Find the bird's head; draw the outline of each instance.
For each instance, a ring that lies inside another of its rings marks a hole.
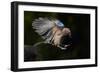
[[[61,48],[61,46],[64,50],[65,49],[69,46],[70,46],[71,42],[70,44],[71,40],[70,41],[71,37],[71,32],[69,28],[60,28],[55,26],[52,30],[54,36],[53,37],[52,41],[53,43],[52,44],[56,46]]]

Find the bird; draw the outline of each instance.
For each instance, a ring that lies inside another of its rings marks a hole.
[[[34,19],[32,22],[32,27],[35,31],[35,32],[39,34],[37,35],[40,35],[44,41],[40,42],[37,43],[32,46],[37,46],[42,43],[49,44],[50,44],[59,48],[62,50],[68,49],[66,48],[72,44],[63,44],[64,38],[65,37],[67,36],[71,38],[71,32],[70,28],[64,26],[63,21],[62,23],[59,19],[55,18],[49,19],[51,18],[45,17],[41,17]]]

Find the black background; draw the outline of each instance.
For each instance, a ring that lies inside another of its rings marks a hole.
[[[88,14],[79,14],[65,13],[61,13],[45,12],[35,12],[25,11],[24,14],[24,46],[25,44],[24,49],[24,61],[39,61],[50,60],[54,60],[71,59],[83,59],[90,58],[90,15]],[[72,33],[72,43],[71,47],[70,47],[66,50],[61,50],[61,49],[51,45],[47,44],[42,44],[40,45],[36,48],[35,48],[31,46],[38,42],[43,40],[42,39],[41,36],[38,35],[34,30],[33,28],[32,30],[32,22],[35,18],[36,19],[40,17],[44,17],[53,18],[51,19],[55,18],[60,20],[65,26],[66,27],[70,28]],[[35,54],[36,52],[37,54],[37,55]]]

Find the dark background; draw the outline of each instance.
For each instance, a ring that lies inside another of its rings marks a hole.
[[[24,11],[24,61],[36,61],[53,60],[72,59],[85,59],[90,58],[90,15],[88,14],[79,14],[65,13],[61,13],[45,12],[36,12]],[[32,22],[35,18],[36,19],[40,17],[47,17],[52,19],[55,18],[60,20],[65,26],[66,27],[70,28],[70,29],[72,33],[72,40],[71,38],[72,43],[71,47],[70,47],[66,50],[61,50],[61,49],[51,45],[47,44],[42,44],[40,45],[36,48],[35,48],[31,46],[38,42],[42,41],[41,35],[40,37],[37,33],[36,33],[32,27]]]

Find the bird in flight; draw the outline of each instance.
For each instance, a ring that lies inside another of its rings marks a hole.
[[[38,44],[43,43],[47,44],[47,43],[55,46],[58,47],[63,50],[66,49],[68,49],[66,48],[72,44],[68,44],[64,43],[63,45],[64,40],[65,42],[64,38],[68,37],[71,38],[71,30],[68,28],[64,26],[64,25],[60,20],[56,19],[50,19],[46,17],[45,18],[41,17],[40,17],[36,19],[32,22],[32,28],[36,30],[34,31],[39,34],[42,38],[44,41],[40,42],[39,42],[33,45],[35,46],[40,45]]]

